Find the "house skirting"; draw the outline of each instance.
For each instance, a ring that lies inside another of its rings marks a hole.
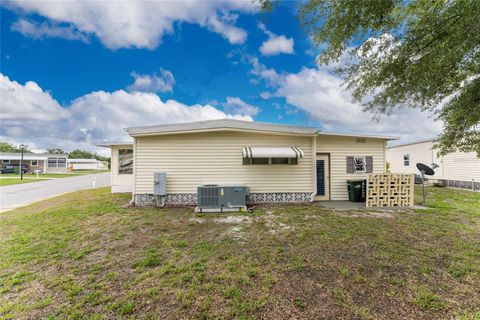
[[[252,193],[249,195],[248,204],[275,203],[295,203],[310,202],[312,199],[311,193],[307,192],[286,192],[282,193]],[[172,206],[193,205],[197,204],[197,193],[180,193],[178,194],[168,194],[164,196],[164,204]],[[155,206],[163,202],[162,201],[161,196],[156,196],[152,194],[134,194],[134,201],[136,206],[144,207],[149,206]]]
[[[475,190],[479,190],[480,192],[480,182],[470,181],[451,180],[439,179],[437,183],[441,186],[466,189]]]

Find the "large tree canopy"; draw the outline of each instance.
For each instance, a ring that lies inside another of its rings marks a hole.
[[[16,146],[9,143],[0,141],[0,152],[19,153],[21,153],[21,149],[22,150],[20,146]],[[28,146],[25,146],[24,148],[24,152],[31,152]]]
[[[466,151],[476,151],[480,156],[480,0],[414,0],[410,1],[396,0],[309,0],[300,7],[299,16],[301,23],[316,45],[324,48],[317,60],[322,64],[337,62],[347,53],[354,57],[340,70],[345,77],[347,87],[351,89],[355,100],[363,102],[367,110],[380,114],[391,114],[398,108],[412,107],[432,112],[445,126],[437,145],[443,154],[457,150]],[[272,0],[258,0],[265,10],[272,9]]]

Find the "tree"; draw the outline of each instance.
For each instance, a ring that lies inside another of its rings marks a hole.
[[[18,146],[13,145],[6,142],[0,142],[0,152],[21,153],[21,148]],[[24,149],[24,152],[31,152],[28,147],[27,145]]]
[[[65,154],[65,151],[63,149],[57,148],[53,148],[55,149],[47,149],[47,153],[52,154]]]
[[[336,63],[347,53],[354,57],[338,72],[344,77],[347,88],[352,90],[354,100],[362,102],[366,109],[377,114],[391,114],[399,108],[416,108],[431,112],[437,119],[444,122],[444,129],[437,142],[441,155],[457,150],[468,152],[475,151],[480,154],[480,0],[413,0],[409,1],[393,0],[309,0],[299,8],[300,22],[317,46],[324,48],[318,58],[320,64]],[[272,0],[257,0],[266,11],[272,8]]]
[[[92,152],[77,149],[68,153],[68,158],[77,159],[94,159],[96,158],[96,154]]]

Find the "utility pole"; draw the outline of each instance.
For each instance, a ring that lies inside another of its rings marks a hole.
[[[23,162],[24,152],[24,148],[27,146],[23,144],[20,145],[21,150],[21,154],[20,167],[20,172],[21,180],[23,180]]]

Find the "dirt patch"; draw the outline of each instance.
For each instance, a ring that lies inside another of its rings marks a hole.
[[[245,216],[226,216],[228,217],[214,218],[213,221],[217,223],[236,224],[251,224],[253,223],[253,219],[251,217]]]

